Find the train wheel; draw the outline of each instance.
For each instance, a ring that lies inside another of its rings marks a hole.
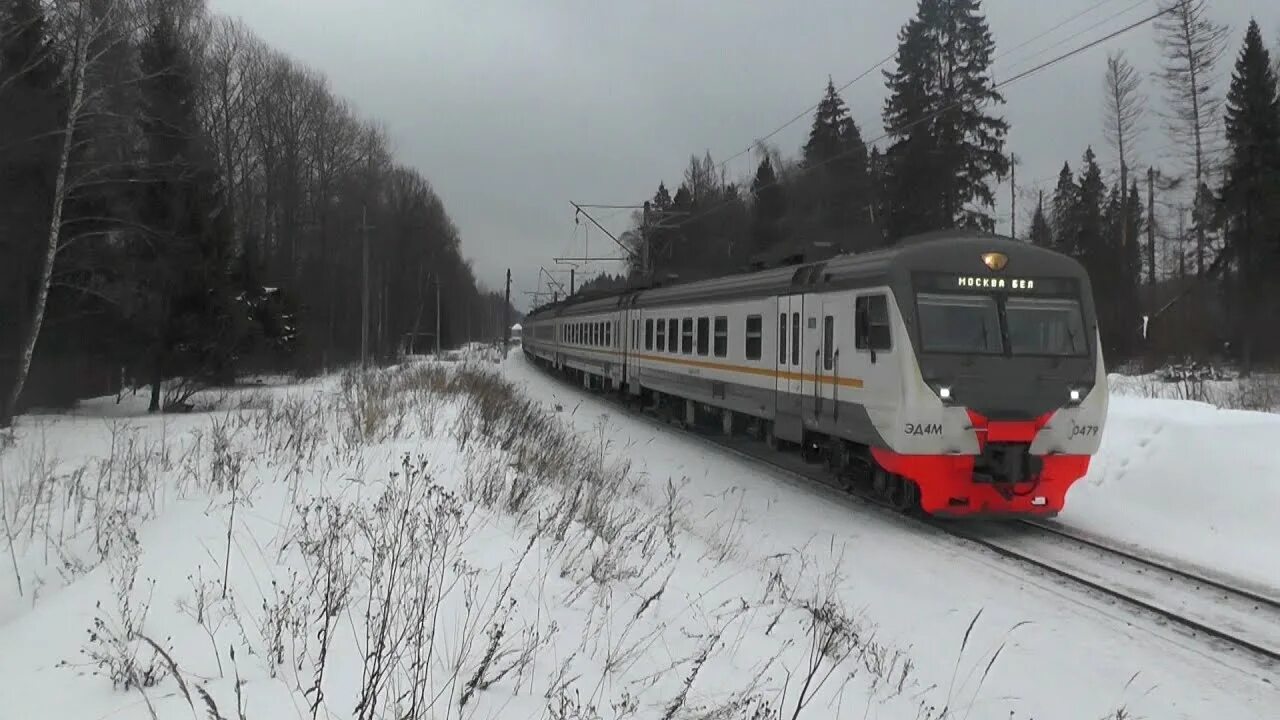
[[[871,488],[873,495],[878,498],[887,499],[890,494],[892,482],[892,478],[887,471],[877,465],[873,470]]]
[[[829,441],[825,454],[826,466],[829,471],[838,476],[843,475],[846,470],[848,465],[847,450],[844,441],[839,438],[832,437]]]
[[[766,445],[772,450],[780,450],[780,442],[776,435],[774,423],[773,421],[764,421],[764,432]]]
[[[891,501],[895,509],[902,513],[911,514],[918,510],[920,506],[920,495],[919,490],[915,482],[904,477],[895,475],[893,476]]]

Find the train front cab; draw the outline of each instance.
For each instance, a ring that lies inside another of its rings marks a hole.
[[[1106,377],[1088,281],[1081,273],[1000,275],[989,273],[913,273],[911,290],[900,307],[912,326],[904,329],[915,349],[906,362],[903,414],[891,435],[891,447],[871,449],[880,471],[912,480],[921,511],[941,517],[1009,516],[1055,516],[1063,509],[1069,488],[1087,473],[1091,456],[1097,453],[1107,405]]]

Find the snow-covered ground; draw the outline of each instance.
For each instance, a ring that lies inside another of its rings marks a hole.
[[[1102,446],[1086,478],[1070,490],[1061,523],[1152,552],[1156,555],[1267,591],[1272,597],[1280,597],[1280,414],[1222,409],[1204,402],[1135,397],[1131,386],[1113,381],[1116,390],[1111,399]]]
[[[217,407],[185,416],[150,418],[135,399],[93,401],[74,414],[23,417],[14,444],[0,456],[0,550],[0,718],[134,718],[219,717],[746,718],[803,717],[956,718],[1268,718],[1280,704],[1280,693],[1266,672],[1109,603],[1016,567],[640,418],[545,377],[514,350],[504,363],[469,371],[420,363],[375,374],[249,389],[207,402]],[[1187,511],[1217,523],[1218,549],[1185,552],[1191,533],[1148,545],[1265,581],[1266,552],[1252,559],[1231,537],[1278,545],[1259,495],[1235,486],[1236,499],[1253,497],[1255,523],[1245,527],[1226,505],[1208,507],[1214,487],[1180,482],[1176,501],[1143,505],[1150,449],[1168,435],[1171,448],[1192,442],[1181,428],[1207,422],[1208,409],[1117,401],[1104,453],[1063,522],[1143,542],[1142,522],[1166,536]],[[1203,460],[1245,455],[1239,444],[1184,452]],[[1158,436],[1141,446],[1155,417],[1165,417]],[[511,385],[481,375],[496,367]]]

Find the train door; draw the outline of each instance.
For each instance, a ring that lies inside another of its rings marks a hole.
[[[803,378],[803,356],[804,344],[803,317],[804,295],[790,295],[779,299],[778,385],[779,393],[795,396],[804,395]]]
[[[775,324],[777,341],[776,348],[776,407],[774,431],[778,439],[799,443],[803,438],[803,414],[805,410],[805,399],[803,375],[804,361],[804,295],[779,296]]]
[[[847,373],[856,373],[861,382],[860,403],[866,407],[873,423],[881,427],[892,421],[900,403],[901,372],[895,361],[895,340],[891,331],[891,298],[886,290],[872,290],[859,293],[854,302],[853,323],[843,323],[842,327],[854,332],[853,351],[846,359]]]
[[[821,387],[820,376],[822,345],[820,318],[822,307],[820,297],[811,297],[802,305],[801,320],[803,329],[801,335],[800,375],[802,379],[801,389],[807,401],[806,406],[810,417],[815,417],[821,406]]]
[[[820,423],[833,423],[839,420],[840,380],[841,374],[840,347],[847,333],[842,333],[841,319],[847,319],[853,316],[850,298],[831,295],[822,298],[821,311],[817,319],[819,352],[815,362],[819,389],[815,393],[815,416]]]

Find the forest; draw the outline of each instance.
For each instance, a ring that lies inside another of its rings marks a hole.
[[[333,93],[324,77],[269,47],[238,21],[216,16],[199,0],[0,0],[0,309],[0,428],[26,407],[67,405],[78,398],[145,389],[153,411],[181,407],[194,388],[229,383],[248,372],[316,372],[354,362],[386,361],[403,353],[501,336],[504,294],[484,289],[462,253],[459,234],[427,177],[396,162],[386,130]]]
[[[1016,239],[1060,250],[1079,259],[1091,274],[1108,366],[1156,364],[1187,359],[1232,363],[1248,373],[1257,363],[1273,364],[1280,356],[1280,337],[1273,319],[1280,307],[1280,103],[1277,99],[1277,63],[1256,22],[1249,24],[1232,58],[1229,29],[1215,22],[1208,0],[1165,0],[1150,19],[1160,50],[1160,66],[1140,71],[1127,59],[1121,39],[1096,56],[1100,142],[1064,159],[1056,186],[1027,199],[1013,217]],[[583,290],[672,282],[886,247],[911,234],[945,228],[996,229],[996,193],[1015,180],[1017,157],[1006,141],[1010,127],[999,110],[1006,102],[991,72],[995,43],[978,0],[918,0],[916,11],[899,32],[897,51],[882,74],[888,93],[882,108],[883,133],[857,126],[839,89],[830,80],[814,110],[807,140],[794,159],[760,142],[755,177],[732,183],[709,153],[692,156],[677,185],[661,183],[622,239],[632,252],[626,276],[602,276],[583,284]],[[1177,156],[1177,164],[1162,167],[1134,153],[1143,135],[1160,133]]]

